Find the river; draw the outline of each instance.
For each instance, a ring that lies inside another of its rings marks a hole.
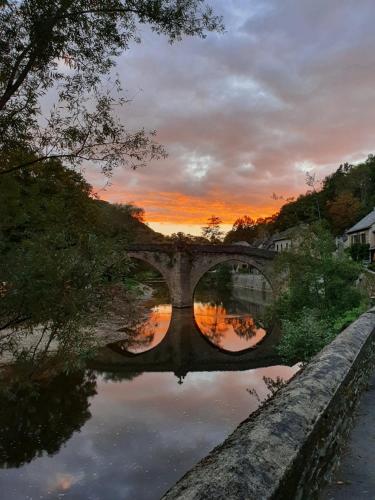
[[[84,371],[44,379],[32,387],[20,387],[4,395],[0,411],[0,482],[2,498],[16,500],[43,498],[87,500],[119,499],[156,500],[200,459],[219,443],[243,420],[256,409],[269,392],[264,377],[288,380],[298,368],[279,365],[274,349],[277,332],[267,331],[262,320],[265,305],[270,299],[265,292],[226,289],[213,293],[207,285],[196,292],[194,311],[173,311],[164,294],[156,294],[148,304],[147,318],[123,339],[100,350]]]

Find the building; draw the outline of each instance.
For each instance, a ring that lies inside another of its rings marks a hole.
[[[355,244],[369,244],[369,258],[370,262],[375,262],[375,207],[373,210],[353,226],[348,230],[346,232],[348,236],[346,246],[351,246]]]
[[[296,228],[291,228],[275,234],[272,238],[272,242],[270,248],[271,249],[275,251],[280,252],[287,250],[291,250],[290,249],[292,245],[292,234],[295,229]]]

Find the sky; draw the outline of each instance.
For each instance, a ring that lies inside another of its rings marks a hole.
[[[209,4],[224,18],[226,30],[223,34],[211,33],[203,40],[192,38],[170,45],[164,37],[153,34],[144,26],[141,31],[142,43],[132,45],[117,61],[117,71],[130,102],[121,112],[121,119],[131,128],[157,129],[157,141],[164,144],[169,154],[168,159],[155,161],[136,171],[118,169],[108,185],[102,175],[92,170],[88,176],[101,198],[114,202],[133,203],[146,209],[146,220],[151,227],[166,234],[181,231],[199,234],[208,217],[214,214],[223,220],[224,229],[229,229],[237,217],[246,214],[254,218],[271,215],[277,211],[287,197],[295,196],[306,191],[306,172],[313,172],[320,179],[337,168],[340,163],[360,161],[375,150],[374,126],[375,122],[375,32],[373,28],[375,5],[374,0],[268,0],[210,0]]]

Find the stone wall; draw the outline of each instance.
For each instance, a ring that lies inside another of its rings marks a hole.
[[[360,317],[315,357],[303,371],[299,374],[272,399],[243,422],[226,440],[199,463],[165,494],[164,499],[207,500],[244,500],[291,499],[305,500],[317,498],[319,489],[328,477],[339,456],[339,451],[351,427],[354,408],[374,366],[375,336],[375,308]]]

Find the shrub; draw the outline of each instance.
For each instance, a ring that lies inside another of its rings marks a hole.
[[[334,338],[335,334],[333,327],[327,320],[320,319],[317,311],[306,309],[292,320],[282,320],[282,335],[278,350],[279,354],[289,363],[293,363],[297,361],[307,362],[310,358],[318,352]]]
[[[367,260],[368,260],[369,256],[369,251],[370,247],[369,244],[356,243],[349,247],[349,253],[353,260],[360,262]]]
[[[325,345],[330,342],[341,329],[351,322],[363,311],[367,304],[361,292],[356,287],[356,281],[363,267],[344,253],[337,254],[332,236],[322,224],[315,224],[309,227],[301,229],[295,237],[298,243],[289,252],[285,252],[279,256],[276,262],[276,279],[279,283],[280,292],[279,297],[273,306],[272,311],[282,330],[282,337],[279,347],[279,353],[287,362],[307,361]]]

